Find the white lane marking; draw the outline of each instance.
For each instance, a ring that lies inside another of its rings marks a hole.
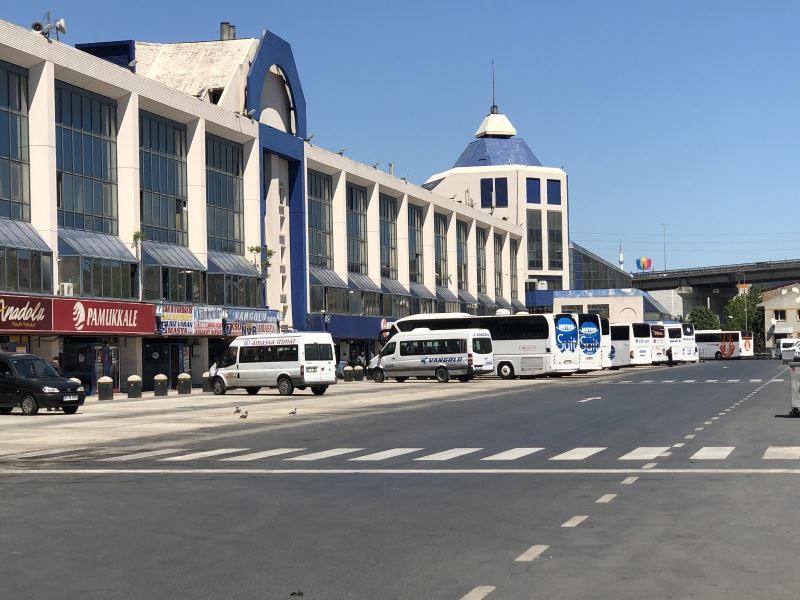
[[[690,457],[690,459],[703,460],[723,460],[727,458],[736,447],[703,447]]]
[[[157,456],[162,456],[167,454],[171,454],[179,452],[185,452],[187,449],[177,448],[164,448],[166,449],[161,449],[139,452],[98,459],[101,462],[119,462],[135,460]]]
[[[795,460],[800,459],[800,447],[794,447],[770,446],[763,455],[763,459],[791,459]]]
[[[652,469],[658,464],[654,462],[650,462],[652,463],[648,463],[642,466],[642,469]]]
[[[617,494],[604,494],[604,495],[597,499],[595,503],[602,504],[607,504],[609,503],[617,497]]]
[[[620,381],[617,383],[623,384],[627,384],[634,383],[633,380],[622,380],[624,381]]]
[[[760,382],[763,380],[761,379],[750,379],[750,382]]]
[[[704,425],[711,425],[712,423],[712,421],[708,420],[710,421],[706,421],[705,420]]]
[[[461,600],[481,600],[487,596],[497,588],[494,586],[478,586],[461,598]]]
[[[660,383],[673,383],[676,381],[672,379],[668,379],[670,380],[664,380]]]
[[[693,379],[692,379],[688,379],[683,381],[685,383],[693,383],[697,381]]]
[[[681,442],[682,443],[677,443],[672,446],[675,448],[681,448],[685,446],[685,443]]]
[[[576,515],[565,522],[560,526],[563,528],[572,528],[576,527],[585,521],[589,517],[586,515]]]
[[[654,383],[654,380],[643,380],[639,383]]]
[[[322,459],[360,451],[364,448],[335,448],[329,450],[308,454],[287,458],[283,460],[290,461],[310,461]]]
[[[694,434],[689,434],[684,436],[685,439],[693,439],[697,436]]]
[[[484,461],[493,461],[514,460],[544,450],[544,448],[516,448],[490,456],[480,459]]]
[[[664,452],[659,456],[664,457],[668,457],[672,456],[672,452],[668,451]]]
[[[737,383],[741,381],[738,379],[728,379],[727,381],[730,383]]]
[[[219,459],[221,461],[242,462],[246,462],[288,454],[294,452],[304,451],[306,448],[280,448],[257,452]]]
[[[621,485],[631,485],[637,481],[639,477],[633,476],[629,476],[631,477],[626,477],[621,483]]]
[[[704,381],[706,382],[704,383],[715,383],[719,381],[716,379],[708,379]]]
[[[482,450],[482,448],[452,448],[452,449],[414,459],[417,461],[444,461],[459,457]]]
[[[40,457],[57,454],[65,454],[85,450],[85,448],[57,448],[54,449],[31,451],[14,454],[6,456],[5,458],[27,458]]]
[[[720,416],[715,416],[711,418],[711,421],[714,421],[719,420]]]
[[[704,429],[704,427],[698,427],[693,429],[696,431],[703,431]]]
[[[606,447],[576,447],[576,448],[550,458],[549,460],[567,461],[568,460],[583,460],[606,449]]]
[[[618,458],[618,460],[653,460],[671,448],[669,447],[639,447],[632,451]]]
[[[776,378],[772,380],[775,382],[782,382],[785,380],[782,378]]]
[[[515,562],[529,562],[534,560],[538,557],[549,548],[549,545],[534,545],[519,556],[515,560]]]
[[[229,454],[247,451],[249,448],[223,448],[213,450],[196,452],[159,459],[159,461],[167,461],[182,462],[200,459],[225,454]]]
[[[589,397],[578,401],[578,403],[585,403],[594,400],[599,400],[603,398],[601,397],[597,396],[599,397]]]
[[[379,461],[415,452],[423,450],[425,448],[396,448],[388,450],[348,459],[351,461]]]

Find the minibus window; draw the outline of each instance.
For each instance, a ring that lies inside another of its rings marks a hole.
[[[395,342],[391,342],[384,346],[380,353],[380,356],[385,356],[394,354],[395,350]]]
[[[328,344],[318,344],[319,354],[319,360],[333,360],[333,346]]]
[[[235,364],[237,360],[237,347],[229,347],[222,355],[219,361],[219,367],[222,368],[231,366]]]
[[[247,347],[242,347],[240,351],[239,362],[242,363],[255,363],[264,362],[265,354],[265,348],[262,346],[251,346]]]
[[[481,354],[488,354],[492,352],[492,342],[491,338],[485,337],[477,337],[472,339],[472,348],[474,353]]]
[[[319,344],[305,344],[305,360],[310,361],[315,361],[319,360]]]

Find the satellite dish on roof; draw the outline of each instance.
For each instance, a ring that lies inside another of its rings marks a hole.
[[[55,22],[54,26],[57,31],[61,33],[66,35],[67,32],[66,27],[66,23],[64,18],[60,18]]]

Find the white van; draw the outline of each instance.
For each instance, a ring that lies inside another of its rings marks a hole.
[[[475,375],[492,373],[494,366],[491,334],[485,329],[467,329],[431,330],[427,327],[396,333],[383,348],[379,355],[372,372],[373,381],[380,383],[390,376],[399,382],[403,382],[409,377],[427,377],[434,376],[438,382],[443,383],[454,377],[463,382],[470,381]]]
[[[293,333],[240,336],[235,339],[209,371],[213,394],[220,395],[231,389],[243,388],[250,394],[256,394],[261,387],[278,388],[281,395],[291,395],[295,388],[302,390],[309,386],[315,395],[323,395],[328,386],[337,383],[335,353],[330,333],[310,332]]]

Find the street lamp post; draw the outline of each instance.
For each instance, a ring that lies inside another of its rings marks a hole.
[[[667,269],[666,248],[666,224],[662,223],[659,225],[661,225],[663,233],[662,242],[663,240],[663,259],[664,271],[668,270]]]

